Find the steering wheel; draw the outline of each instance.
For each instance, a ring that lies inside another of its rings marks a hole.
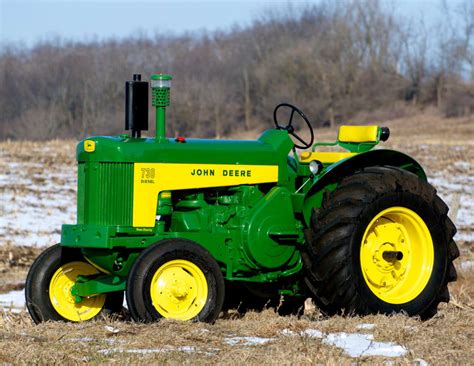
[[[300,149],[305,149],[309,148],[313,145],[314,139],[314,133],[311,124],[308,119],[301,110],[293,105],[286,103],[281,103],[275,107],[273,115],[275,125],[277,129],[281,130],[285,130],[297,140],[302,144],[300,145],[294,144],[294,147]],[[311,137],[309,142],[304,141],[302,138],[295,133],[295,130],[292,124],[295,111],[303,118],[309,129]],[[284,127],[280,125],[277,116],[278,110],[282,107],[286,107],[291,109],[291,113],[287,125]]]

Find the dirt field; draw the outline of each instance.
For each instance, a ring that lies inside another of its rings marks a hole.
[[[390,121],[384,124],[391,128],[391,139],[381,147],[395,148],[412,155],[426,168],[430,181],[451,208],[450,215],[458,228],[456,239],[462,255],[455,263],[459,277],[457,282],[450,285],[451,303],[441,305],[437,316],[426,322],[400,315],[391,317],[379,316],[344,318],[339,317],[325,318],[308,302],[303,317],[279,317],[269,310],[240,317],[234,313],[224,314],[214,325],[165,321],[150,325],[131,323],[125,310],[118,318],[79,324],[53,323],[33,325],[24,309],[23,290],[26,273],[35,256],[46,246],[58,242],[61,223],[75,223],[76,172],[74,155],[75,143],[54,141],[45,143],[0,142],[0,364],[34,363],[41,364],[117,363],[122,364],[177,363],[272,364],[394,364],[474,364],[474,119],[441,119],[434,116],[424,115],[407,119]],[[317,140],[335,139],[336,130],[315,130]]]

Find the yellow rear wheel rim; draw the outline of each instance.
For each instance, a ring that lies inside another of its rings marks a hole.
[[[106,300],[106,295],[104,294],[88,297],[84,297],[80,302],[76,303],[75,298],[71,293],[71,289],[75,284],[77,276],[81,275],[84,276],[100,273],[94,266],[84,262],[76,261],[62,265],[54,274],[50,282],[49,289],[49,295],[52,306],[60,316],[67,320],[76,322],[89,320],[96,316],[103,308]]]
[[[179,259],[167,262],[160,267],[155,273],[152,279],[150,287],[150,292],[153,305],[160,315],[166,318],[182,320],[188,320],[193,318],[199,314],[204,307],[206,303],[208,295],[208,286],[206,278],[201,269],[193,263],[186,260]]]
[[[402,304],[413,300],[421,293],[426,286],[432,274],[434,259],[434,251],[433,242],[428,227],[420,216],[410,209],[403,207],[392,207],[384,210],[375,216],[366,229],[362,240],[360,252],[360,261],[363,277],[370,290],[380,299],[390,304]]]

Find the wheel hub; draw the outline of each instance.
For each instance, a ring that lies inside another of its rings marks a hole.
[[[184,320],[189,320],[196,316],[202,309],[206,303],[208,291],[206,278],[201,270],[194,264],[188,261],[182,260],[174,260],[166,263],[159,268],[153,277],[150,288],[150,292],[153,306],[163,317]]]
[[[401,279],[406,270],[406,261],[398,260],[386,260],[387,253],[401,253],[403,259],[403,250],[406,250],[403,245],[406,240],[402,229],[400,225],[395,223],[389,222],[384,218],[380,218],[375,222],[364,241],[364,246],[369,246],[368,250],[372,253],[372,260],[373,266],[367,263],[364,268],[367,278],[372,285],[379,288],[379,291],[388,290],[394,287]]]
[[[184,302],[190,290],[192,290],[192,278],[187,278],[187,273],[179,269],[173,268],[174,269],[169,269],[163,273],[158,284],[157,288],[160,292],[161,296],[163,294],[168,297],[169,301],[173,302],[179,306],[179,302]]]
[[[178,283],[173,284],[171,290],[171,291],[173,295],[176,299],[180,299],[185,298],[188,294],[188,290],[184,281],[175,281]],[[192,289],[192,288],[193,287],[189,288]]]
[[[403,303],[411,300],[423,290],[430,277],[434,258],[432,239],[424,221],[414,211],[401,207],[394,207],[383,211],[376,216],[367,227],[362,242],[360,256],[362,273],[370,290],[377,296],[388,303]]]
[[[86,276],[100,273],[96,268],[89,264],[84,262],[77,261],[62,265],[54,274],[51,279],[49,287],[49,295],[52,306],[60,316],[67,320],[77,322],[91,319],[100,313],[105,304],[106,296],[105,294],[82,298],[81,302],[76,302],[76,298],[71,292],[72,288],[75,284],[78,276]]]

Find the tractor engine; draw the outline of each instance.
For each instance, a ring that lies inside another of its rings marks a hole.
[[[187,232],[208,232],[225,238],[221,244],[223,250],[232,251],[233,268],[242,267],[241,273],[247,275],[257,269],[263,271],[276,269],[298,259],[294,244],[298,237],[293,215],[291,211],[282,216],[279,210],[291,206],[290,196],[277,189],[272,190],[272,197],[266,201],[261,201],[269,187],[250,186],[233,187],[226,189],[213,189],[197,192],[188,191],[175,193],[172,206],[173,214],[166,220],[170,231]],[[286,240],[291,245],[284,245]]]

